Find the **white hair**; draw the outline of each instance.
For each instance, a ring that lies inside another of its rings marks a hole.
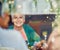
[[[19,14],[23,15],[24,20],[25,18],[25,14],[18,12],[12,12],[11,15],[13,19],[14,15]]]

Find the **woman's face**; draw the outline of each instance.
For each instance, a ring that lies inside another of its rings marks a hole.
[[[24,24],[25,20],[24,16],[21,14],[15,14],[12,18],[12,22],[15,24],[13,25],[19,27],[22,26]]]

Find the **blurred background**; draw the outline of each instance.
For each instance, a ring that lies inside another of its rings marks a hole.
[[[11,13],[16,11],[17,10],[19,12],[24,14],[26,18],[24,19],[26,19],[25,24],[29,24],[38,34],[39,36],[40,34],[41,39],[49,40],[48,39],[48,38],[54,29],[59,26],[59,30],[60,29],[60,0],[0,0],[0,17],[3,17],[4,12],[5,13],[9,14],[10,19],[9,26],[12,25],[11,18]],[[60,31],[59,31],[59,32],[60,32]]]
[[[15,11],[16,11],[16,10],[21,12],[21,13],[25,14],[26,18],[26,20],[25,24],[27,24],[27,23],[31,25],[32,27],[32,29],[33,27],[35,31],[40,35],[42,39],[44,39],[44,35],[47,35],[47,37],[48,35],[47,40],[48,38],[50,34],[53,30],[56,26],[57,27],[60,22],[60,0],[0,0],[0,18],[4,12],[10,13],[9,14],[10,16],[12,12]],[[12,24],[10,21],[11,24],[9,25],[13,25]],[[20,8],[20,10],[17,10],[18,9]]]

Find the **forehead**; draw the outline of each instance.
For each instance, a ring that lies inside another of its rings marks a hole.
[[[23,17],[25,15],[21,14],[16,14],[18,13],[14,14],[13,16],[18,17]]]

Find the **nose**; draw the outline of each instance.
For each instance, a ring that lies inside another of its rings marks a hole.
[[[20,22],[22,20],[19,18],[17,18],[17,21]]]

